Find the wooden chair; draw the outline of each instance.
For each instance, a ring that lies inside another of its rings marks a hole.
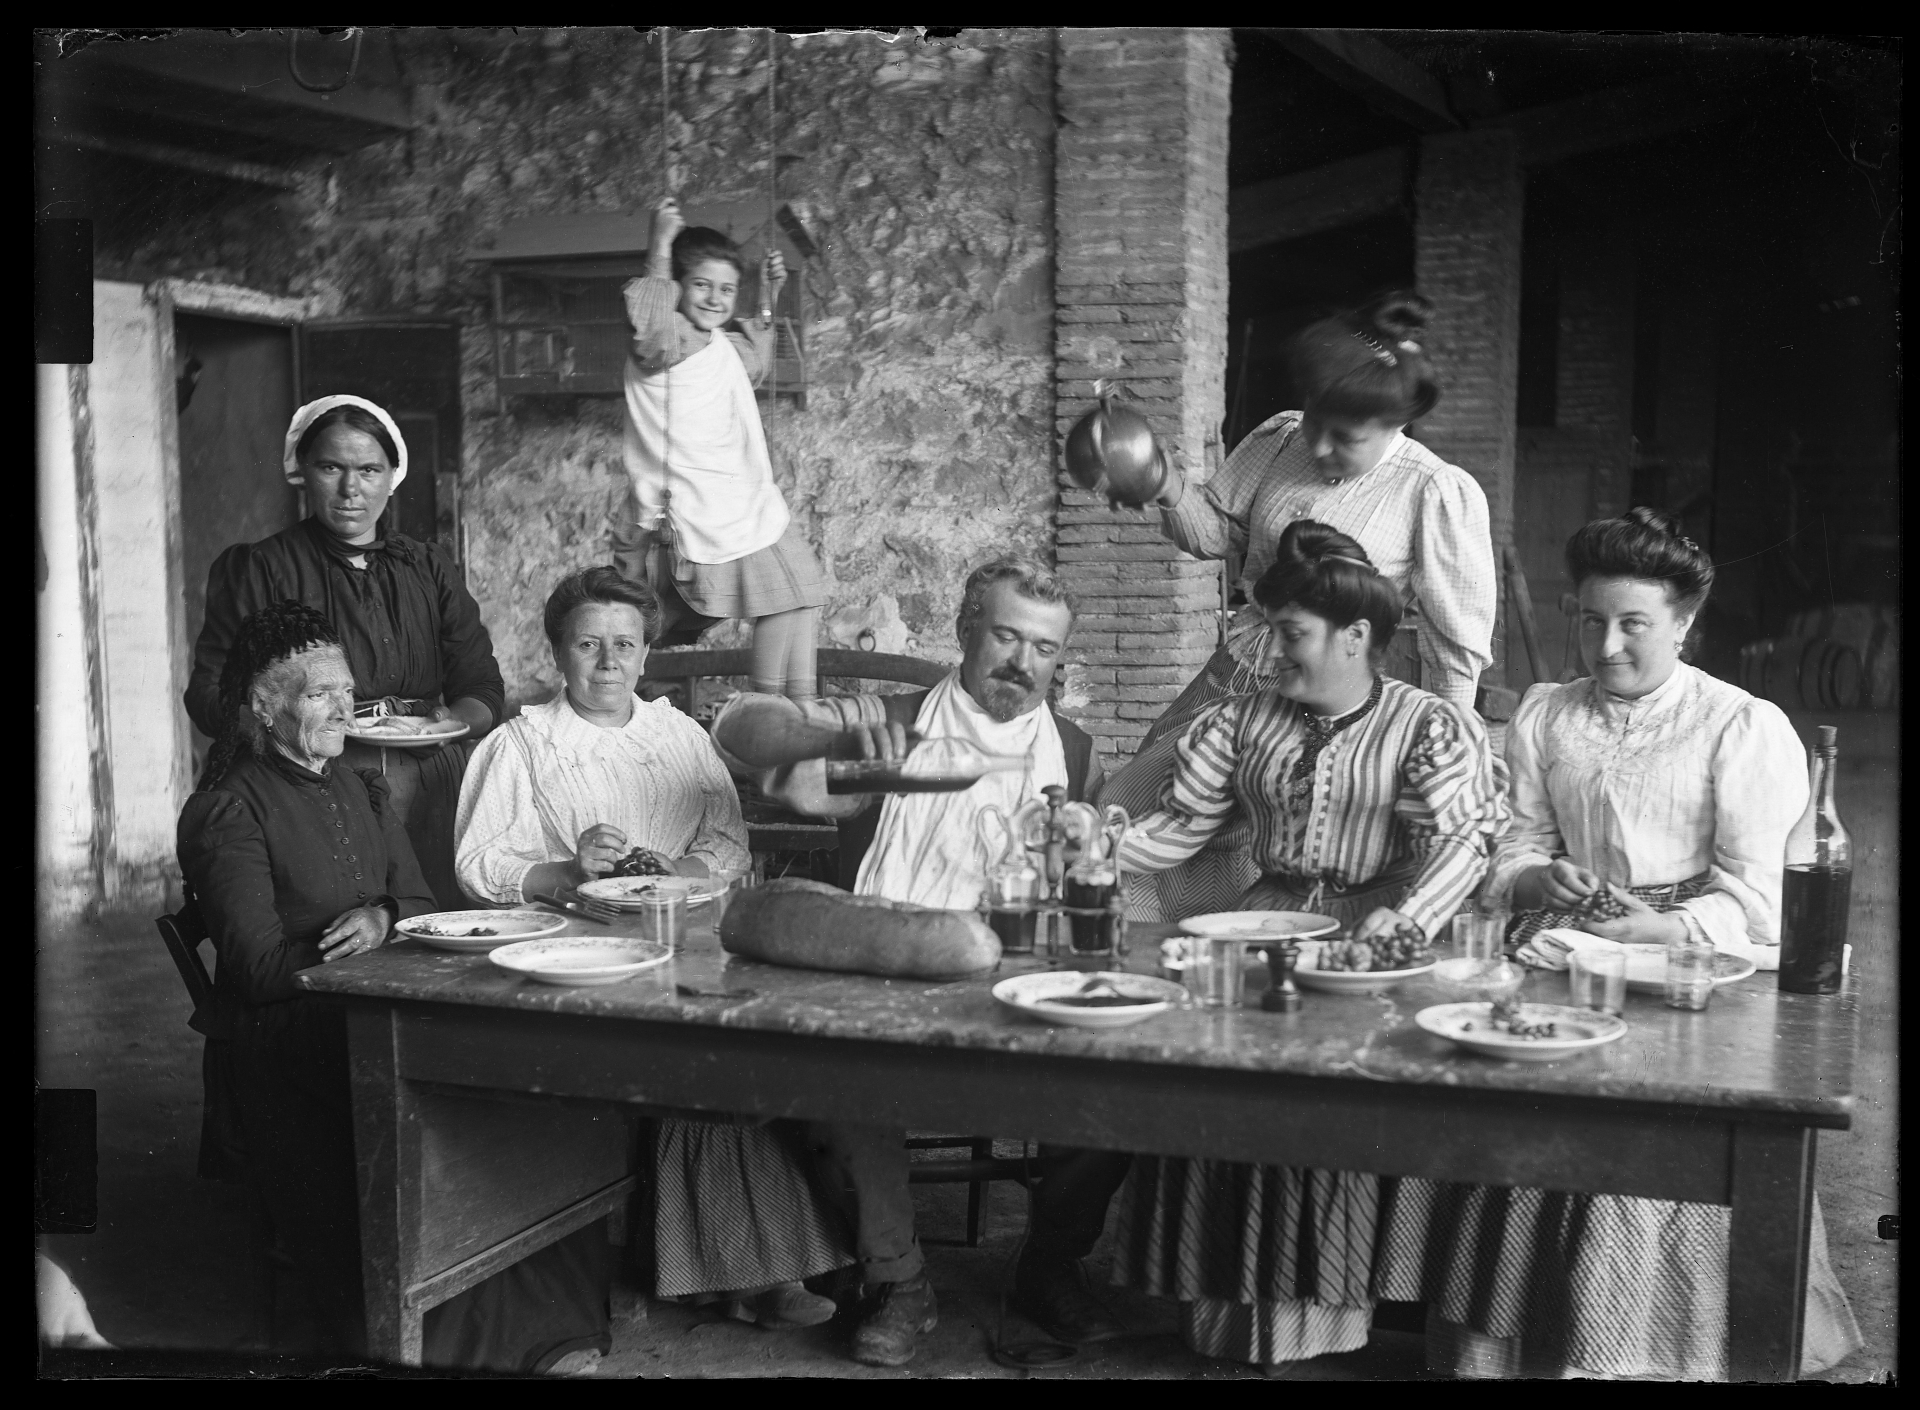
[[[694,713],[700,679],[745,676],[751,671],[751,650],[659,650],[649,654],[641,686],[655,685],[655,699],[663,694],[685,713]],[[838,830],[832,825],[779,810],[755,809],[759,816],[749,818],[749,848],[758,874],[769,856],[778,853],[806,853],[809,858],[809,869],[816,879],[831,879],[830,858],[838,849]],[[834,649],[819,651],[818,674],[822,678],[893,682],[929,689],[946,676],[951,668],[935,662],[898,654]]]
[[[155,924],[186,988],[196,1013],[211,1007],[213,983],[199,948],[211,938],[197,908],[190,898],[177,913],[157,916]],[[261,1304],[262,1332],[268,1347],[277,1345],[279,1330],[279,1310],[285,1278],[292,1272],[292,1262],[279,1247],[263,1203],[253,1191],[252,1216],[264,1255],[261,1270]],[[203,1177],[230,1180],[245,1179],[245,1170],[232,1167],[224,1151],[215,1156],[203,1149],[199,1159],[199,1172]],[[203,1147],[208,1135],[203,1123]]]

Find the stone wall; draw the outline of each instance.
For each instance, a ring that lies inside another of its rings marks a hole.
[[[1131,30],[1061,30],[1058,71],[1060,115],[1055,211],[1059,247],[1056,432],[1060,438],[1091,405],[1096,379],[1118,379],[1182,466],[1198,478],[1219,463],[1224,400],[1227,298],[1226,163],[1230,39],[1223,29]],[[1154,515],[1118,509],[1061,477],[1058,562],[1083,605],[1066,668],[1064,703],[1108,752],[1124,757],[1210,654],[1218,638],[1218,566],[1188,557],[1164,539]]]
[[[1053,34],[1037,27],[928,41],[866,33],[781,37],[779,83],[779,192],[807,215],[821,254],[807,265],[809,404],[766,414],[776,473],[799,521],[836,580],[826,635],[849,644],[871,625],[880,649],[955,657],[951,622],[966,568],[1010,545],[1045,551],[1052,535],[1052,286]],[[662,159],[659,48],[650,34],[592,29],[395,31],[396,51],[413,102],[414,132],[309,172],[297,191],[181,222],[100,256],[103,277],[191,276],[308,298],[329,314],[415,313],[457,317],[463,324],[463,502],[469,571],[514,698],[543,699],[556,684],[538,625],[540,603],[561,573],[604,558],[606,516],[625,491],[619,456],[621,408],[616,398],[496,396],[486,270],[465,256],[485,230],[510,217],[647,207],[659,194]],[[710,30],[675,37],[672,159],[682,199],[737,200],[766,190],[766,31]]]

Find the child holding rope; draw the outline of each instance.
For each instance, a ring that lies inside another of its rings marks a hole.
[[[627,576],[648,582],[664,599],[670,585],[693,611],[713,618],[754,620],[751,690],[801,700],[817,695],[816,638],[819,609],[827,595],[828,579],[797,529],[773,474],[752,386],[772,369],[775,333],[771,319],[733,322],[745,265],[738,247],[718,230],[685,226],[677,202],[667,197],[654,208],[647,273],[623,288],[633,333],[624,379],[627,414],[623,456],[634,494],[627,522],[614,529],[615,560]],[[787,274],[776,249],[768,257],[766,309],[774,306]]]

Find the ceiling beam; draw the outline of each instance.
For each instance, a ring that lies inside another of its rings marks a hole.
[[[1362,30],[1276,28],[1263,30],[1328,79],[1356,94],[1376,109],[1425,133],[1455,130],[1461,125],[1451,110],[1444,87],[1434,75]]]
[[[217,177],[240,183],[283,190],[296,189],[301,182],[298,174],[286,168],[229,158],[168,144],[123,137],[104,136],[72,129],[50,134],[50,140],[80,148]]]
[[[1740,91],[1703,90],[1685,80],[1665,80],[1607,90],[1510,114],[1486,124],[1514,130],[1523,167],[1548,166],[1567,159],[1699,127],[1739,115],[1751,100]],[[1407,199],[1414,164],[1411,146],[1396,146],[1234,189],[1229,194],[1229,251],[1235,253],[1348,225],[1392,209]]]
[[[1305,171],[1236,188],[1229,193],[1229,254],[1352,224],[1393,209],[1406,199],[1412,172],[1412,150],[1395,146]]]
[[[1737,115],[1748,107],[1750,100],[1745,92],[1708,89],[1680,78],[1604,90],[1502,116],[1485,125],[1507,127],[1515,132],[1523,166],[1543,166],[1577,156],[1687,130]]]

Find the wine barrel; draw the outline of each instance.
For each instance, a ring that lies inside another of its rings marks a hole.
[[[1791,710],[1852,710],[1862,707],[1866,676],[1859,653],[1853,647],[1822,637],[1781,637],[1749,643],[1741,652],[1740,685],[1750,693]]]

